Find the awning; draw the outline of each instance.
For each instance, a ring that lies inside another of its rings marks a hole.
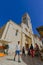
[[[11,43],[11,41],[4,40],[0,39],[0,43],[5,44]]]

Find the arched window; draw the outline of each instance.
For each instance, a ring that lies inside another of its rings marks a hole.
[[[16,31],[16,37],[18,33],[18,28]]]

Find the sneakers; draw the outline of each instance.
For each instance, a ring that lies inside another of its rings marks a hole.
[[[15,57],[14,60],[15,62]]]
[[[18,60],[19,63],[22,61]],[[15,62],[15,57],[14,60]]]
[[[22,61],[18,60],[19,63]]]

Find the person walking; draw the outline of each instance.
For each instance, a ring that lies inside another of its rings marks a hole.
[[[24,56],[25,54],[25,48],[23,46],[22,53]]]
[[[35,56],[40,56],[40,52],[38,44],[36,42],[35,47]]]
[[[33,46],[31,43],[30,49],[30,53],[33,58],[34,54],[33,51],[34,53]]]
[[[20,41],[18,41],[18,45],[17,43],[15,53],[14,58],[14,62],[17,54],[18,54],[18,62],[22,62],[20,60],[20,50],[21,52],[20,45]]]

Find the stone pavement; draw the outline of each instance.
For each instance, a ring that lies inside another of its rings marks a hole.
[[[15,55],[7,55],[9,56],[1,57],[0,58],[0,65],[28,65],[26,63],[22,61],[22,58],[21,61],[19,64],[16,56],[16,61],[13,60],[14,56]]]
[[[34,57],[33,58],[30,56],[22,56],[21,63],[18,63],[18,62],[17,58],[19,57],[16,57],[16,61],[13,60],[14,56],[15,55],[7,55],[9,56],[1,57],[0,58],[0,65],[43,65],[43,61],[40,60],[40,58]]]

